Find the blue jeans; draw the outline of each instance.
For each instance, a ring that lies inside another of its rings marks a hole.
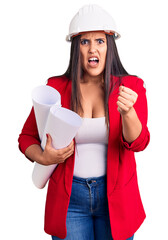
[[[84,179],[76,177],[73,178],[71,198],[70,196],[70,202],[68,210],[66,223],[67,227],[67,235],[66,240],[113,240],[111,233],[110,222],[109,217],[107,197],[106,188],[107,190],[106,176],[102,177]],[[59,240],[60,238],[52,236],[52,240]],[[133,240],[133,237],[126,239],[129,240]]]

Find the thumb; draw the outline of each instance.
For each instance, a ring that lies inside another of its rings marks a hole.
[[[120,107],[117,108],[117,109],[120,114],[122,113],[122,111]]]
[[[46,145],[51,146],[52,144],[52,139],[50,135],[51,134],[46,134]]]

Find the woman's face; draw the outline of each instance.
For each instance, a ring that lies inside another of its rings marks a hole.
[[[105,33],[101,32],[89,32],[81,35],[80,44],[81,61],[83,70],[84,70],[84,74],[90,76],[90,77],[94,77],[102,75],[104,71],[106,60],[107,46],[107,42]]]

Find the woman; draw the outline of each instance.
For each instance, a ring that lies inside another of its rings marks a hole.
[[[145,214],[139,193],[134,152],[141,151],[145,149],[149,141],[149,132],[147,126],[147,102],[142,80],[135,76],[129,75],[123,67],[120,61],[114,40],[120,36],[117,32],[113,20],[109,14],[95,4],[81,8],[70,24],[70,32],[68,38],[71,42],[71,53],[69,67],[64,75],[50,78],[47,83],[61,92],[62,106],[71,109],[79,114],[83,119],[83,123],[75,138],[67,148],[57,150],[53,149],[51,136],[47,134],[47,143],[43,152],[41,148],[33,108],[26,122],[19,137],[19,145],[21,150],[31,161],[35,161],[43,165],[58,164],[49,181],[45,213],[45,231],[52,236],[52,239],[95,240],[109,239],[120,240],[133,239],[133,235],[140,226],[145,218]]]

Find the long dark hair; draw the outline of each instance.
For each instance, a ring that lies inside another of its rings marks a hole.
[[[120,60],[115,42],[114,37],[110,35],[106,34],[107,43],[107,47],[106,62],[104,73],[104,104],[106,119],[106,123],[108,123],[108,101],[110,92],[114,89],[116,85],[120,85],[122,77],[128,75],[127,71],[124,68]],[[80,34],[72,39],[70,55],[70,59],[68,68],[64,75],[71,80],[72,80],[72,86],[71,105],[71,109],[76,112],[83,112],[81,101],[80,82],[81,76],[82,78],[83,73],[81,65],[80,48]],[[118,81],[115,85],[113,81],[113,76],[117,76],[118,77]]]

